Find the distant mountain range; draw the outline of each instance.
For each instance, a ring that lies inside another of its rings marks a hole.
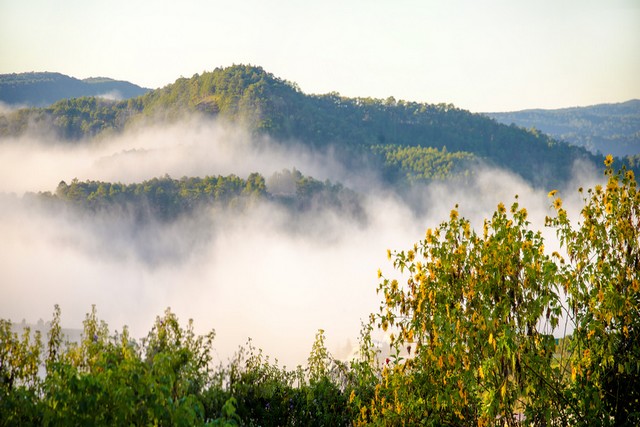
[[[535,128],[555,138],[575,145],[584,147],[594,153],[609,154],[620,157],[640,154],[640,100],[635,99],[623,103],[607,104],[550,110],[534,109],[513,112],[497,113],[486,113],[487,116],[507,125],[513,123],[518,126],[526,128]]]
[[[0,102],[11,106],[32,107],[45,107],[63,99],[86,97],[104,97],[119,100],[135,97],[142,95],[150,90],[125,81],[119,81],[103,77],[89,78],[81,80],[58,73],[48,72],[31,72],[15,74],[0,74]]]
[[[192,113],[241,125],[257,135],[266,135],[284,143],[303,144],[312,149],[333,148],[348,168],[369,167],[391,182],[402,183],[448,179],[454,176],[468,176],[479,163],[501,167],[516,173],[535,185],[547,187],[563,182],[571,176],[574,161],[585,161],[601,167],[604,157],[551,137],[537,130],[499,123],[497,116],[471,113],[448,104],[432,104],[409,102],[394,99],[348,98],[335,93],[312,95],[301,92],[296,84],[278,78],[259,67],[236,65],[187,78],[181,78],[163,88],[150,91],[134,86],[144,93],[128,100],[116,101],[91,97],[61,100],[45,108],[22,109],[0,117],[0,136],[19,135],[31,131],[34,125],[40,124],[61,138],[71,141],[83,141],[105,133],[119,132],[150,117],[171,122]],[[74,81],[97,88],[94,93],[103,93],[116,82],[106,79],[103,86],[97,81],[81,81],[59,75],[59,81]],[[37,92],[35,82],[30,89]],[[124,98],[132,92],[122,92]],[[56,87],[52,80],[49,87]]]

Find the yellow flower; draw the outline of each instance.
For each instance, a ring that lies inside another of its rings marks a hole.
[[[610,202],[606,204],[605,209],[606,213],[608,214],[612,214],[613,212],[613,206],[611,202]]]
[[[391,252],[388,248],[387,251],[387,257],[389,261],[391,258]]]
[[[450,213],[450,219],[452,220],[456,220],[458,217],[458,211],[456,209],[452,209]]]
[[[426,231],[426,237],[427,243],[431,243],[432,240],[433,232],[431,228],[428,228]]]
[[[506,209],[503,203],[501,201],[498,205],[498,212],[504,214],[506,211]]]
[[[349,398],[349,403],[351,404],[354,400],[356,396],[355,394],[355,390],[352,390]]]
[[[467,238],[469,238],[470,234],[470,226],[469,222],[466,222],[463,227],[464,232],[464,236]]]
[[[556,210],[561,208],[562,206],[562,200],[560,198],[556,198],[554,201],[553,205]]]
[[[604,162],[605,166],[608,167],[613,163],[613,158],[611,154],[608,154],[605,159]]]
[[[405,335],[406,335],[406,338],[409,343],[412,343],[414,339],[414,333],[411,329],[407,331]]]
[[[378,269],[377,273],[377,277],[380,278],[382,277],[382,273],[380,269]]]
[[[548,197],[552,198],[553,197],[554,197],[558,190],[554,190],[556,189],[553,190],[548,193]]]

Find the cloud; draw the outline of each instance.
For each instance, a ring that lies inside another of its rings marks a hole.
[[[454,205],[479,228],[500,201],[510,204],[517,193],[521,205],[528,208],[534,229],[541,229],[548,211],[547,189],[535,189],[513,174],[493,169],[478,169],[475,180],[467,185],[441,183],[417,188],[403,198],[373,179],[375,173],[367,172],[368,188],[364,184],[359,171],[347,171],[329,150],[315,153],[298,145],[254,138],[239,128],[193,119],[176,124],[140,127],[99,141],[74,143],[23,138],[0,142],[0,192],[17,194],[0,196],[0,249],[4,255],[0,258],[0,317],[35,322],[39,317],[49,321],[55,302],[61,305],[64,326],[79,328],[86,312],[96,303],[99,316],[108,322],[112,331],[127,323],[136,337],[148,333],[155,317],[170,306],[183,322],[193,317],[198,333],[216,329],[215,349],[223,361],[250,336],[256,345],[289,367],[306,362],[317,328],[325,329],[329,349],[336,354],[346,354],[345,347],[357,341],[361,321],[379,308],[379,297],[375,294],[377,268],[394,275],[386,256],[386,249],[407,249],[424,236],[424,230],[446,220]],[[125,212],[87,216],[65,209],[57,209],[21,196],[26,191],[53,191],[60,180],[89,179],[129,183],[167,174],[173,177],[261,173],[267,177],[278,170],[294,167],[321,180],[341,181],[361,189],[366,223],[332,210],[313,209],[301,215],[267,199],[241,212],[221,209],[202,209],[171,223],[136,224]],[[591,179],[591,172],[578,168],[577,180]]]
[[[117,90],[113,90],[99,95],[97,95],[98,98],[102,98],[108,100],[115,101],[119,101],[123,99],[123,98],[122,94],[118,91]]]

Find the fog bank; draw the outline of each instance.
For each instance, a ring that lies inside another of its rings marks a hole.
[[[306,362],[317,328],[325,329],[329,350],[338,356],[357,340],[361,322],[378,309],[379,299],[375,292],[378,268],[391,275],[392,265],[386,258],[386,249],[407,249],[424,236],[424,230],[445,220],[456,203],[460,212],[478,228],[501,201],[510,206],[518,193],[520,205],[527,208],[534,229],[543,229],[544,217],[550,213],[546,189],[535,189],[511,173],[490,169],[479,170],[470,185],[440,183],[414,188],[409,198],[401,198],[376,180],[374,171],[347,171],[330,152],[315,153],[295,144],[253,139],[241,130],[195,119],[171,125],[140,128],[92,143],[74,143],[25,138],[0,141],[0,193],[16,193],[0,197],[0,248],[3,255],[0,259],[0,317],[34,323],[39,319],[50,320],[54,304],[60,304],[64,326],[78,328],[92,304],[96,304],[99,317],[108,323],[112,331],[129,325],[134,336],[142,336],[150,330],[154,318],[170,306],[184,324],[193,317],[198,333],[216,329],[215,349],[222,362],[251,336],[255,345],[290,367]],[[206,208],[171,223],[136,225],[124,214],[88,216],[65,210],[55,210],[21,197],[25,191],[54,191],[58,182],[75,178],[130,183],[168,174],[172,177],[261,173],[266,177],[279,170],[294,167],[315,178],[352,185],[361,191],[367,222],[361,222],[332,210],[320,210],[298,215],[267,199],[242,212]],[[570,213],[579,212],[576,187],[593,183],[593,172],[576,164],[576,181],[560,191]],[[553,239],[553,231],[546,230],[547,239]]]

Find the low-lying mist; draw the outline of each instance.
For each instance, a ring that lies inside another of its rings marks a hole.
[[[474,180],[467,185],[440,183],[405,190],[402,197],[376,179],[375,171],[346,169],[330,149],[317,154],[299,144],[258,139],[243,130],[194,118],[176,124],[140,127],[115,136],[88,142],[69,142],[30,137],[0,140],[0,228],[2,256],[0,260],[0,317],[35,323],[39,319],[50,320],[54,303],[61,305],[63,326],[78,328],[93,303],[97,306],[99,317],[108,323],[112,331],[128,324],[134,337],[147,334],[155,318],[169,306],[183,322],[193,317],[198,333],[216,329],[215,348],[223,362],[249,337],[267,354],[290,367],[305,363],[317,329],[325,329],[329,351],[343,358],[357,342],[361,322],[378,309],[377,268],[392,275],[386,249],[406,249],[423,237],[425,229],[446,220],[454,204],[478,228],[500,201],[510,204],[518,193],[520,205],[528,208],[533,229],[542,229],[549,208],[548,189],[536,189],[508,172],[486,168],[476,171]],[[96,180],[131,183],[169,174],[173,177],[235,174],[244,178],[257,171],[267,178],[276,171],[294,168],[317,179],[342,183],[360,192],[367,220],[361,220],[332,209],[313,208],[302,215],[264,198],[241,210],[202,208],[170,222],[135,223],[125,212],[102,213],[91,216],[68,209],[55,209],[22,195],[26,192],[53,191],[61,180]],[[590,185],[597,177],[583,166],[575,165],[575,180],[562,193],[569,214],[579,212],[576,187]],[[549,251],[554,250],[553,231],[546,230]]]

